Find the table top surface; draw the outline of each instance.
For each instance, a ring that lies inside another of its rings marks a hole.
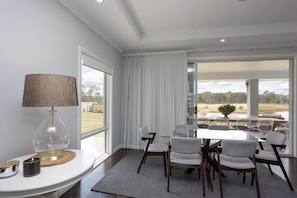
[[[205,139],[220,140],[228,139],[229,140],[242,140],[259,141],[263,141],[263,140],[258,138],[254,135],[248,132],[240,130],[218,130],[202,129],[198,128],[197,133],[197,138]]]
[[[75,158],[68,162],[63,164],[56,165],[44,167],[41,167],[40,174],[32,177],[23,177],[23,161],[32,157],[34,154],[27,155],[16,158],[11,160],[18,160],[20,161],[18,173],[14,176],[8,178],[0,179],[0,197],[28,197],[41,194],[52,192],[69,186],[77,182],[90,171],[93,167],[95,162],[95,158],[93,154],[85,151],[79,150],[68,150],[75,152],[76,155]]]
[[[242,130],[213,130],[205,128],[199,128],[194,130],[189,128],[187,129],[174,129],[173,137],[174,136],[189,137],[194,137],[202,139],[217,140],[222,140],[226,139],[231,140],[241,140],[252,141],[265,142],[264,140],[258,137],[257,138],[257,133],[244,131]],[[261,135],[261,133],[258,134]],[[166,136],[161,136],[164,137]],[[171,137],[166,137],[169,138]]]

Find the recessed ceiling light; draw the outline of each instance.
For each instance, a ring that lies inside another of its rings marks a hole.
[[[220,39],[221,44],[222,43],[226,41],[225,39]]]
[[[102,0],[97,0],[97,2],[102,3],[104,1]]]

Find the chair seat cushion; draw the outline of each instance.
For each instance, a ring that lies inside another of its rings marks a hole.
[[[201,163],[201,157],[199,153],[193,154],[185,154],[177,153],[172,151],[170,154],[170,161],[173,163],[179,164],[196,165],[200,165]]]
[[[232,157],[227,155],[221,154],[220,155],[220,164],[223,166],[236,169],[251,169],[255,168],[255,166],[251,159],[244,157],[245,158]],[[218,162],[218,157],[216,153],[215,158]]]
[[[259,150],[259,153],[255,155],[256,160],[257,159],[261,159],[273,161],[277,161],[277,159],[274,153],[269,152],[264,150]]]
[[[154,144],[150,144],[148,150],[150,152],[164,152],[162,151],[166,152],[168,149],[168,145],[164,144],[152,143]]]

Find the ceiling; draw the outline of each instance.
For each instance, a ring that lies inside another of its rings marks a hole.
[[[114,47],[123,53],[141,52],[170,51],[186,50],[189,51],[203,51],[233,49],[242,49],[276,47],[286,47],[297,46],[297,0],[106,0],[102,3],[99,3],[95,0],[59,0],[64,6],[77,16],[92,29],[100,35]],[[227,39],[224,43],[219,42],[221,38]]]

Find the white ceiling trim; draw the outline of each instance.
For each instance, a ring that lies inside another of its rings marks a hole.
[[[137,19],[133,14],[133,13],[130,8],[130,6],[128,6],[128,1],[118,0],[116,1],[120,9],[120,10],[133,31],[138,39],[141,40],[142,35],[143,37],[142,29],[137,21]]]
[[[263,25],[243,26],[220,28],[199,29],[193,30],[188,30],[176,31],[164,32],[144,33],[142,37],[142,41],[145,42],[169,41],[181,40],[204,39],[218,38],[233,37],[253,36],[266,35],[279,34],[284,33],[293,32],[297,34],[297,22],[290,23],[269,24]]]

